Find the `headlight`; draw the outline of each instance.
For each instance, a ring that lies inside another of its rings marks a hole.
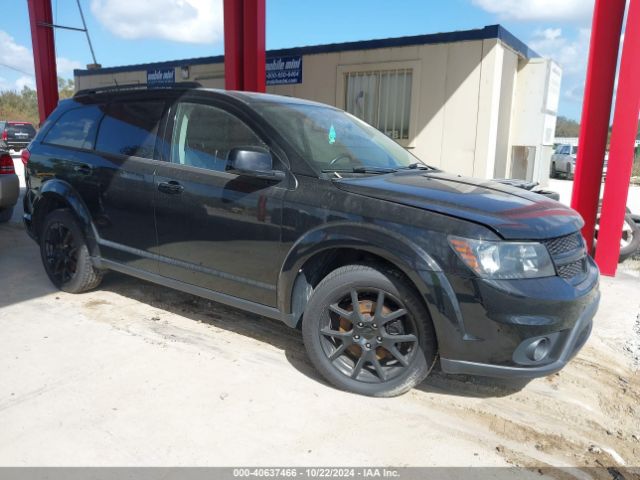
[[[476,240],[453,236],[448,236],[449,242],[458,256],[470,269],[483,278],[502,279],[534,278],[547,277],[556,275],[555,269],[545,246],[539,243],[531,242],[500,242]]]

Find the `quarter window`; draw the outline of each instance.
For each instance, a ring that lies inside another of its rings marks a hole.
[[[234,148],[245,147],[264,147],[265,145],[250,128],[237,118],[224,110],[208,105],[189,103],[180,103],[177,109],[172,139],[172,162],[217,171],[225,171],[230,150]]]
[[[156,146],[158,138],[158,130],[164,109],[164,101],[136,101],[134,102],[118,102],[109,105],[105,116],[100,126],[96,144],[96,150],[108,153],[152,159],[158,158]]]
[[[63,113],[46,135],[44,139],[45,143],[62,146],[86,149],[92,149],[95,141],[97,128],[100,120],[103,114],[101,106],[94,105],[77,108]]]
[[[412,69],[396,69],[390,70],[346,73],[346,96],[345,103],[347,111],[373,126],[395,140],[409,139],[409,132],[412,80]]]

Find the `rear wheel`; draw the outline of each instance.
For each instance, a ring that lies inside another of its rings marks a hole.
[[[362,265],[351,265],[337,269],[320,282],[306,307],[303,320],[303,338],[309,356],[313,364],[326,379],[338,388],[365,395],[386,397],[402,394],[421,382],[428,374],[434,364],[437,350],[434,330],[427,311],[410,284],[398,272],[383,268],[377,269]]]
[[[46,217],[40,238],[40,247],[42,259],[46,273],[54,285],[61,290],[71,293],[79,293],[97,287],[102,278],[102,273],[93,266],[84,237],[74,217],[70,211],[66,210],[55,210]]]
[[[555,162],[551,162],[550,173],[550,178],[556,178],[557,176],[556,166]]]

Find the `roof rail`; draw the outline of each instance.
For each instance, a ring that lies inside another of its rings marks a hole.
[[[134,91],[158,89],[189,89],[203,87],[199,82],[177,82],[175,83],[170,83],[154,85],[149,85],[145,83],[114,85],[90,88],[77,91],[74,95],[74,97],[101,93],[116,92]]]

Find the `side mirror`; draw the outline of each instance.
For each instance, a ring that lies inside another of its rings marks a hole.
[[[227,170],[242,175],[279,180],[284,178],[284,172],[273,169],[273,159],[269,151],[255,147],[242,147],[232,149],[229,154]]]

